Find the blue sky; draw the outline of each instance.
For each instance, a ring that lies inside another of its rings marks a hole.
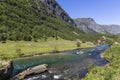
[[[61,6],[69,15],[71,18],[83,18],[81,17],[87,18],[89,17],[94,18],[95,21],[100,24],[119,24],[120,26],[120,0],[56,0]]]

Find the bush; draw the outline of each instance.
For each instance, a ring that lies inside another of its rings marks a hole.
[[[112,45],[114,44],[112,43],[114,43],[112,39],[107,39],[106,42],[107,44]]]
[[[81,42],[78,38],[76,41],[77,48],[78,47],[82,46],[81,45]]]
[[[22,57],[24,55],[19,47],[17,50],[16,48],[16,53],[18,57]]]

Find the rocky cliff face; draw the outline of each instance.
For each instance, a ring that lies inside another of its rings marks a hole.
[[[81,29],[85,32],[91,33],[92,32],[96,32],[103,33],[116,34],[114,35],[120,34],[120,25],[102,25],[95,22],[94,19],[90,18],[76,18],[78,19],[74,19],[75,24],[76,22],[77,27]]]
[[[38,7],[37,8],[41,13],[52,16],[53,17],[58,17],[65,21],[66,22],[73,24],[74,24],[74,22],[69,16],[59,5],[55,0],[34,0],[35,3]],[[40,8],[39,5],[43,5],[41,6],[45,7],[45,10]],[[47,13],[46,11],[47,9]]]

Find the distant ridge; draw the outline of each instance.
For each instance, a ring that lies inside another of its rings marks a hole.
[[[78,18],[74,19],[75,24],[76,22],[77,27],[81,29],[85,32],[90,33],[98,32],[99,33],[112,34],[116,35],[120,34],[120,25],[104,25],[96,23],[94,19],[90,18]]]

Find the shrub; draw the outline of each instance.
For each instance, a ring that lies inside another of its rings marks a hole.
[[[76,39],[76,43],[77,47],[80,47],[81,45],[81,41],[78,39]]]

